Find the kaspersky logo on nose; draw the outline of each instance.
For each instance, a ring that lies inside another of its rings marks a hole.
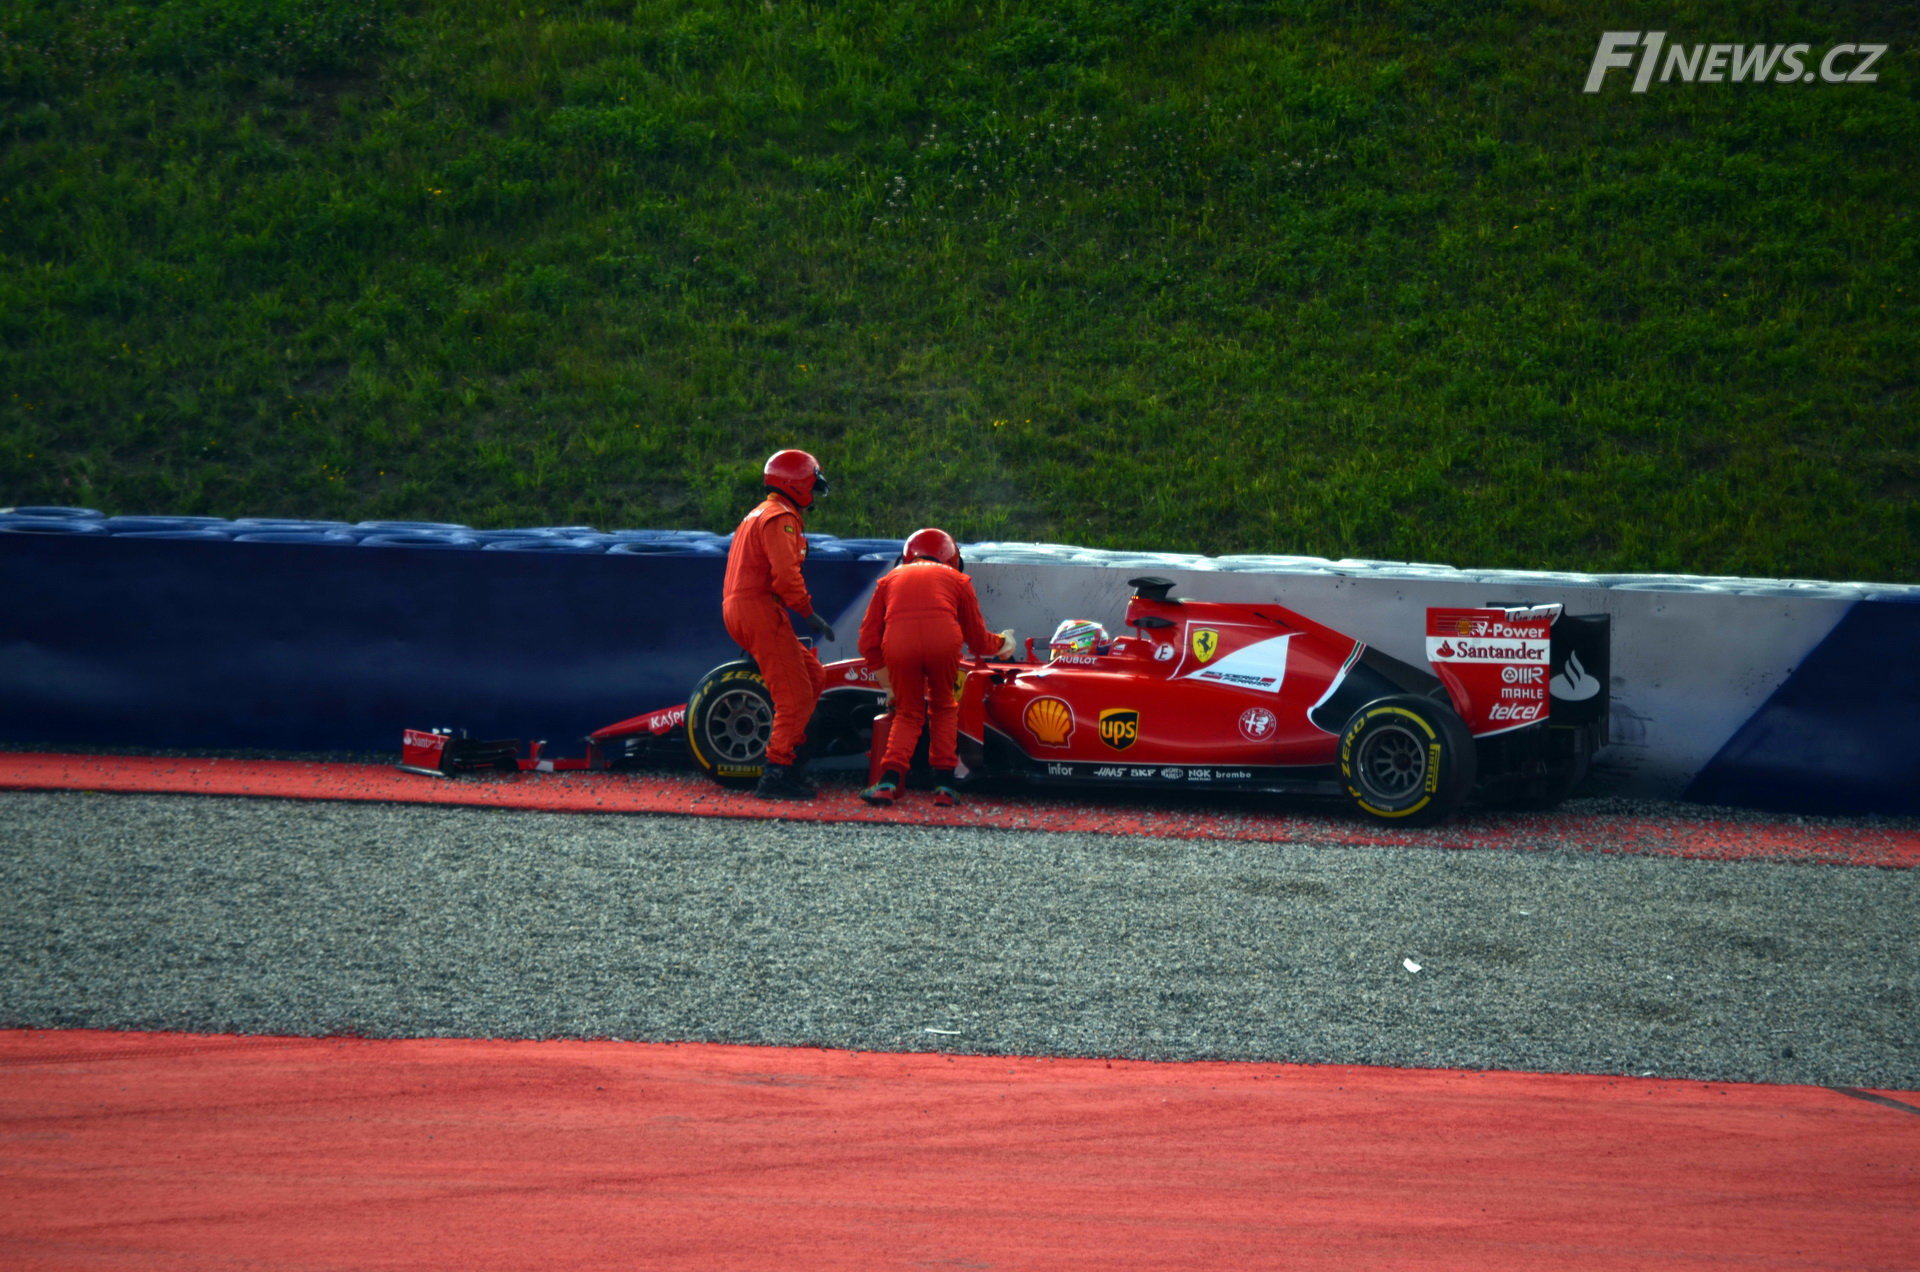
[[[1812,44],[1745,44],[1717,43],[1687,44],[1667,41],[1667,32],[1608,31],[1601,34],[1584,87],[1585,93],[1599,93],[1610,71],[1634,71],[1631,92],[1646,93],[1657,75],[1662,84],[1768,83],[1853,84],[1878,82],[1874,66],[1889,48],[1886,44],[1838,43],[1816,55]]]

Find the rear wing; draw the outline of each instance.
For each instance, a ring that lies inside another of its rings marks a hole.
[[[1520,607],[1432,608],[1427,610],[1426,654],[1458,713],[1473,736],[1484,737],[1534,725],[1587,726],[1599,721],[1603,735],[1610,698],[1610,617],[1606,615],[1565,615],[1561,604]]]

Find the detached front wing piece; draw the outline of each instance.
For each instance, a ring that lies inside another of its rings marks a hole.
[[[448,777],[458,772],[488,769],[499,771],[519,771],[519,742],[511,740],[482,740],[469,738],[463,733],[449,729],[407,730],[403,732],[402,760],[398,767],[404,771],[430,776]]]

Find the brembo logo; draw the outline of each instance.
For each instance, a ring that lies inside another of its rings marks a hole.
[[[1610,71],[1634,71],[1631,92],[1647,93],[1657,74],[1660,83],[1712,84],[1723,83],[1798,83],[1853,84],[1878,82],[1874,68],[1889,47],[1885,44],[1839,43],[1817,55],[1810,44],[1668,44],[1666,31],[1604,31],[1592,59],[1584,89],[1589,94],[1600,92]]]

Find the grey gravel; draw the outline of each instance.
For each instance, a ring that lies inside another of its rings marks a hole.
[[[1538,851],[1455,851],[652,816],[577,815],[173,796],[0,792],[0,1025],[319,1035],[690,1040],[896,1051],[1278,1061],[1623,1074],[1912,1090],[1920,1087],[1920,964],[1914,946],[1915,870],[1677,859],[1541,846]]]

